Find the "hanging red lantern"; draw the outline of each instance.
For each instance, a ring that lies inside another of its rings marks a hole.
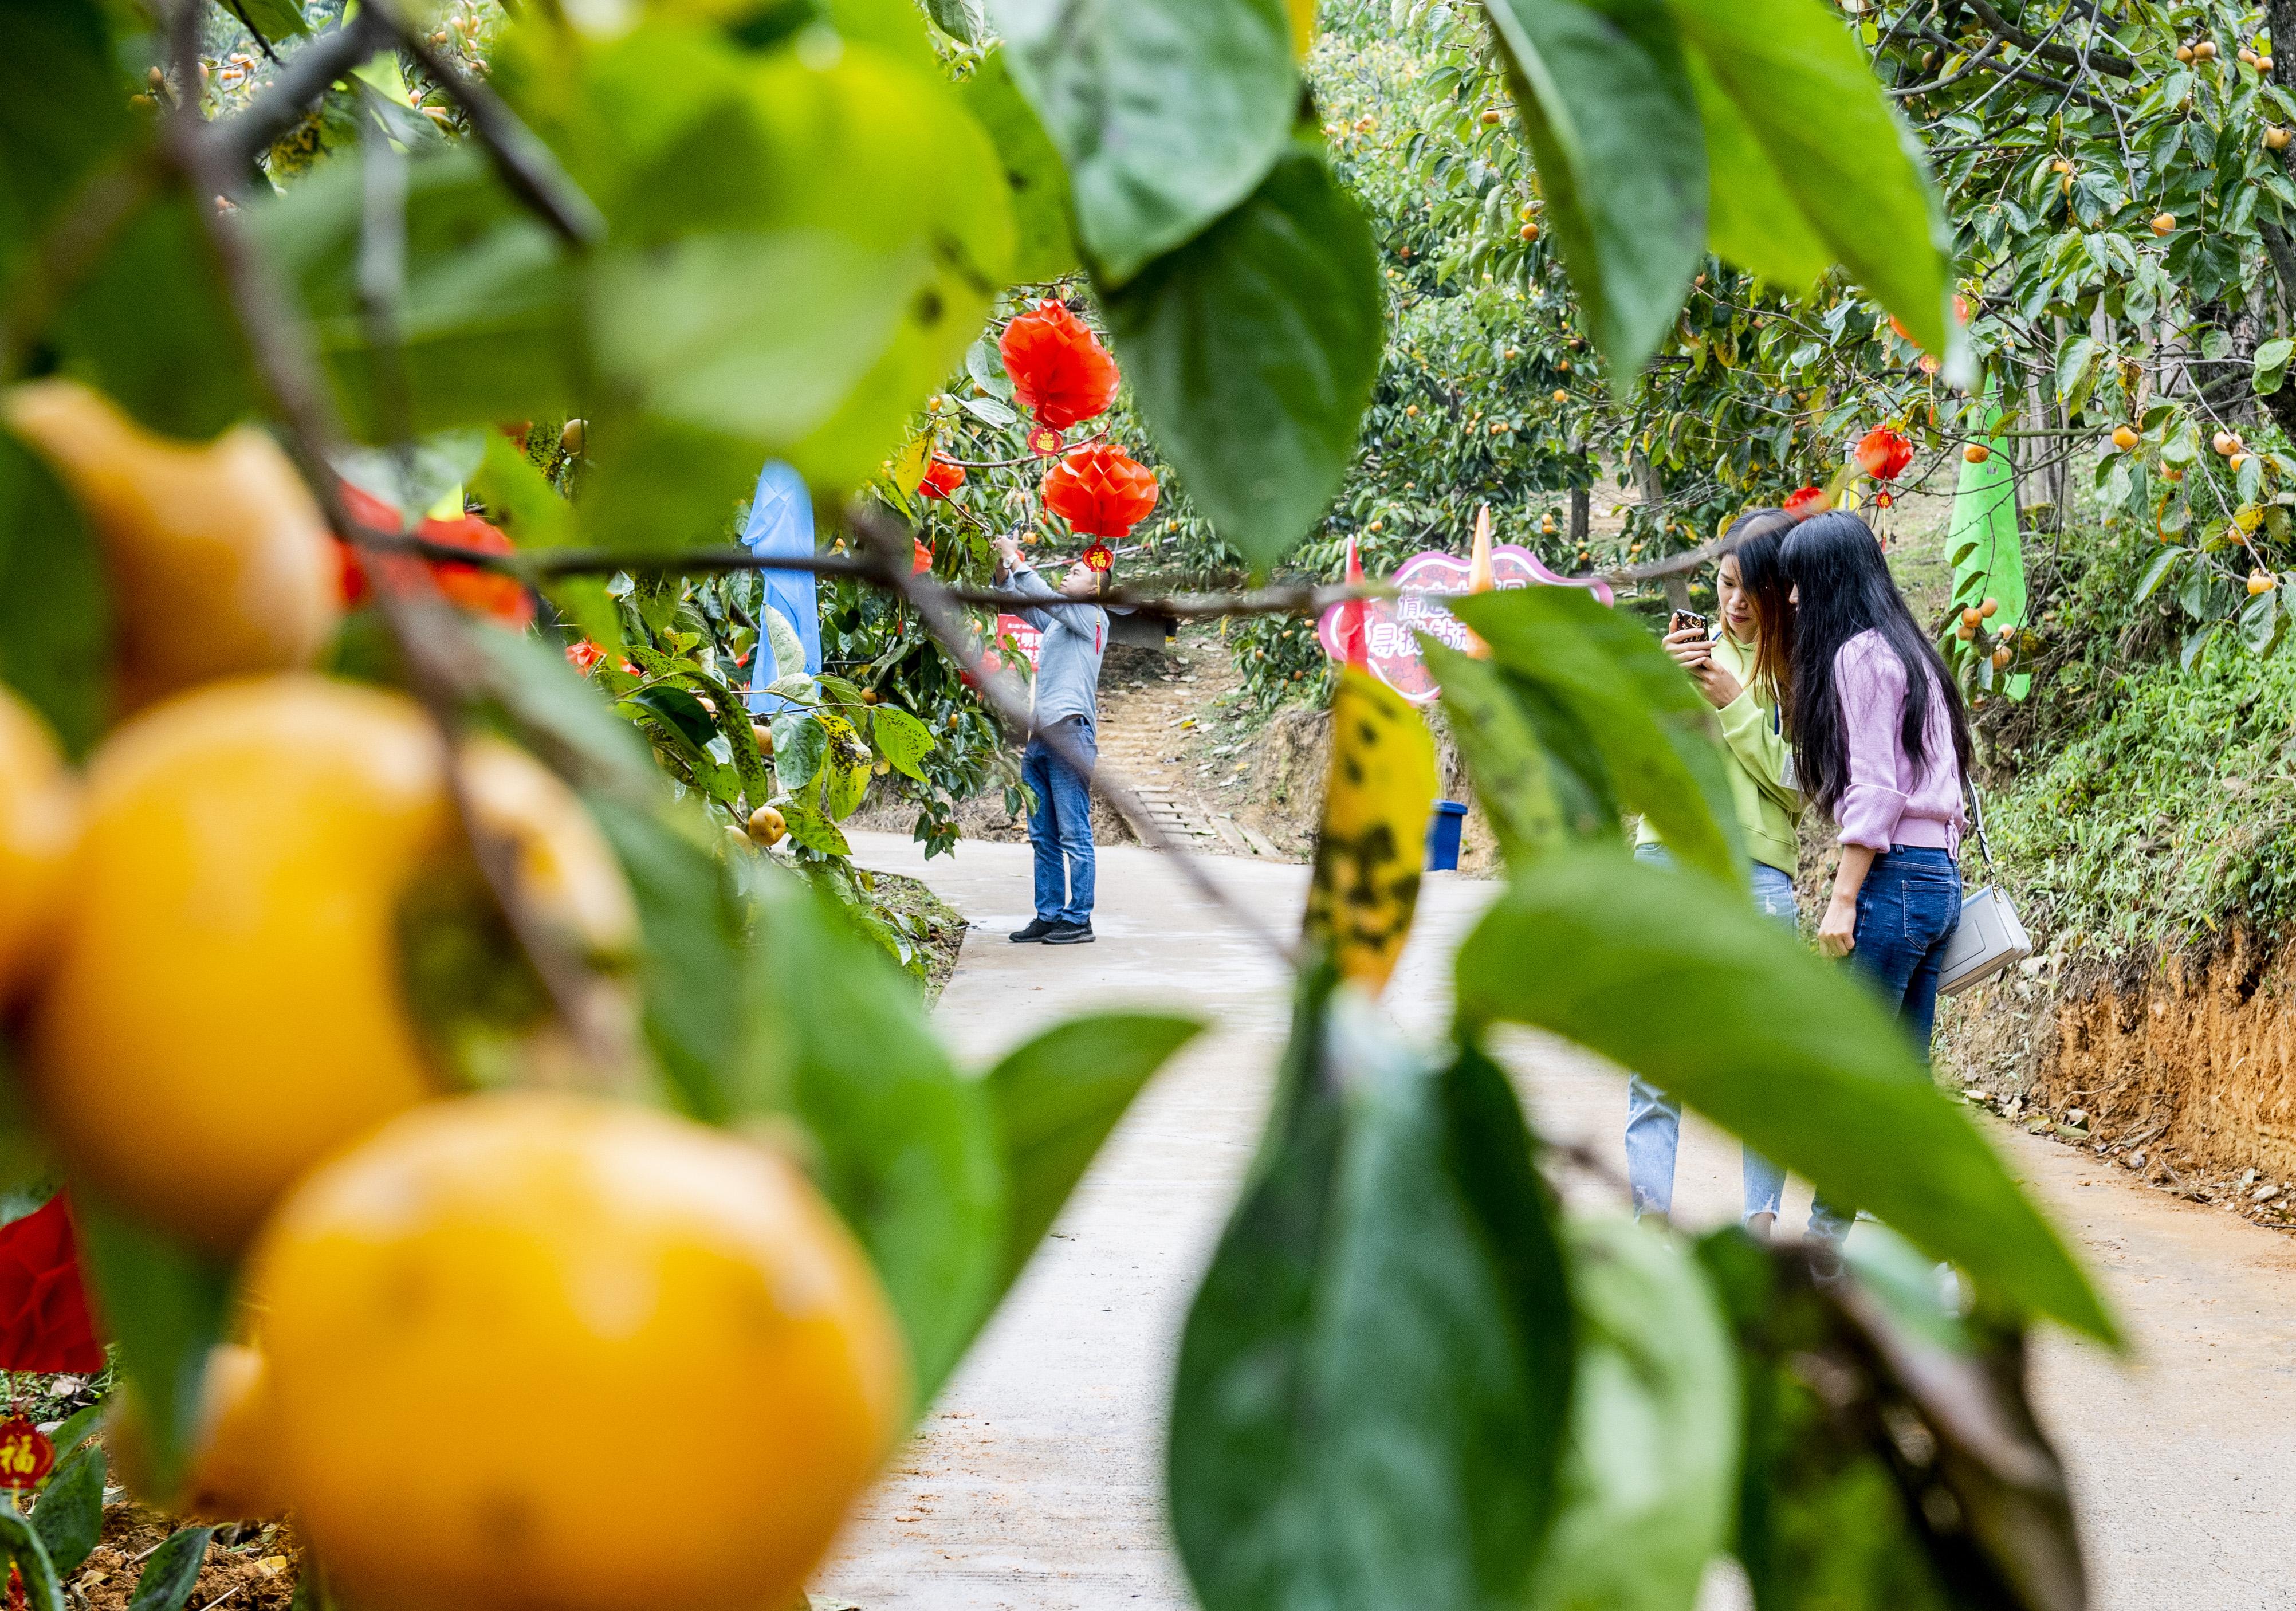
[[[1087,547],[1080,557],[1083,563],[1095,573],[1105,576],[1111,572],[1113,568],[1113,552],[1105,542],[1096,540]]]
[[[999,349],[1018,404],[1031,412],[1041,424],[1057,431],[1101,415],[1111,403],[1119,384],[1118,366],[1093,333],[1057,299],[1046,299],[1033,310],[1013,318],[1000,337]]]
[[[1062,432],[1045,426],[1033,427],[1026,435],[1026,443],[1030,452],[1039,457],[1056,457],[1064,450],[1065,443]]]
[[[433,584],[450,603],[520,630],[531,623],[534,614],[533,598],[516,576],[441,559],[421,559],[410,555],[374,555],[401,586],[410,585],[426,563]],[[425,519],[411,535],[422,541],[475,554],[509,554],[514,547],[505,534],[481,518],[466,514],[455,520]],[[387,533],[399,533],[404,524],[398,509],[347,481],[339,484],[346,511],[361,525]],[[346,606],[360,605],[373,589],[365,556],[349,545],[338,542],[341,595]]]
[[[1154,474],[1112,444],[1095,443],[1074,448],[1048,471],[1042,487],[1045,508],[1066,519],[1078,534],[1121,538],[1155,507],[1160,494]]]
[[[919,484],[919,490],[925,496],[938,499],[946,498],[957,489],[965,484],[966,473],[964,467],[935,452],[930,459],[925,472]]]
[[[920,540],[913,538],[913,574],[922,574],[931,571],[935,551]],[[898,622],[895,629],[898,634]]]
[[[0,1370],[95,1374],[105,1367],[105,1352],[94,1334],[77,1255],[76,1239],[64,1196],[59,1194],[40,1208],[0,1228]]]
[[[1792,493],[1784,500],[1783,511],[1798,521],[1806,519],[1823,511],[1825,504],[1825,496],[1820,487],[1807,485]]]
[[[1892,480],[1910,464],[1915,452],[1910,440],[1899,432],[1884,426],[1874,429],[1860,440],[1854,452],[1855,460],[1863,473],[1879,482]]]

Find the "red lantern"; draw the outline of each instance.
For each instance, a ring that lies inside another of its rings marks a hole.
[[[1798,521],[1806,519],[1823,511],[1826,497],[1821,488],[1807,484],[1788,496],[1782,505],[1784,512]]]
[[[1064,448],[1064,440],[1061,432],[1048,427],[1037,426],[1027,432],[1026,442],[1030,452],[1039,457],[1057,457]]]
[[[922,574],[931,571],[933,563],[934,550],[919,540],[913,538],[913,574]]]
[[[433,584],[451,603],[521,630],[534,619],[534,601],[516,576],[444,560],[421,561],[406,555],[376,556],[403,588],[414,580],[417,565],[427,563]],[[482,519],[466,514],[455,520],[425,519],[412,534],[421,540],[475,554],[508,554],[514,548],[505,534]],[[358,523],[385,533],[399,533],[404,524],[397,509],[347,481],[339,485],[347,511]],[[345,605],[357,606],[373,588],[362,555],[349,545],[339,543],[341,593]]]
[[[931,456],[925,473],[919,484],[919,490],[925,496],[938,499],[945,498],[966,482],[966,473],[964,467],[935,453]]]
[[[76,1240],[64,1196],[60,1194],[35,1212],[0,1227],[0,1369],[13,1371],[96,1373],[104,1369],[105,1352],[95,1338],[77,1257]]]
[[[1047,510],[1065,518],[1078,534],[1121,538],[1155,507],[1160,494],[1154,474],[1112,444],[1100,443],[1076,448],[1048,471],[1043,484],[1043,500]]]
[[[1856,447],[1854,457],[1862,472],[1877,481],[1886,481],[1895,478],[1910,464],[1914,454],[1913,445],[1904,434],[1885,426],[1871,431]]]
[[[1017,316],[1008,325],[1000,340],[1000,350],[1018,405],[1030,411],[1041,424],[1056,431],[1098,415],[1110,406],[1119,385],[1118,366],[1095,337],[1059,300],[1045,299],[1035,310]]]

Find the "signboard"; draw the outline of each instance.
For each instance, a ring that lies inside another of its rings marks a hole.
[[[1426,551],[1411,557],[1398,570],[1393,579],[1403,597],[1365,601],[1361,604],[1369,670],[1379,679],[1413,703],[1431,702],[1439,691],[1421,658],[1415,634],[1423,632],[1464,653],[1472,641],[1465,626],[1434,599],[1423,596],[1464,593],[1469,588],[1470,559],[1439,551]],[[1491,549],[1493,588],[1504,590],[1542,585],[1587,588],[1606,606],[1613,601],[1611,588],[1598,579],[1568,579],[1551,571],[1532,552],[1517,545],[1501,545]],[[1343,604],[1329,607],[1318,621],[1318,637],[1327,654],[1337,661],[1346,658],[1340,635]]]

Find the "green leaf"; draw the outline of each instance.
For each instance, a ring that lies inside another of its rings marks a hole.
[[[1533,1611],[1600,1606],[1625,1611],[1685,1611],[1696,1602],[1708,1562],[1726,1547],[1734,1516],[1741,1427],[1738,1376],[1728,1332],[1696,1264],[1669,1234],[1620,1217],[1572,1221],[1566,1230],[1579,1338],[1560,1509],[1525,1603]]]
[[[795,627],[776,605],[767,604],[761,610],[765,641],[769,645],[776,675],[770,680],[769,690],[793,698],[803,698],[799,692],[782,687],[783,682],[792,678],[805,682],[808,692],[813,686],[805,670],[806,653],[802,640]]]
[[[1599,756],[1620,804],[1646,816],[1677,858],[1734,885],[1744,884],[1747,859],[1724,757],[1714,740],[1712,710],[1657,641],[1633,617],[1604,607],[1580,588],[1531,588],[1485,594],[1454,601],[1454,612],[1484,639],[1508,681],[1528,683],[1568,711]]]
[[[1518,1105],[1499,1070],[1470,1050],[1447,1071],[1429,1067],[1392,1038],[1361,997],[1342,989],[1328,1017],[1311,982],[1299,1016],[1278,1103],[1252,1175],[1192,1307],[1182,1344],[1172,1420],[1168,1486],[1175,1537],[1204,1611],[1301,1607],[1484,1611],[1516,1605],[1551,1512],[1570,1379],[1570,1322],[1560,1249]]]
[[[798,845],[828,857],[850,858],[852,849],[840,829],[815,804],[791,801],[782,806],[788,836]]]
[[[596,686],[572,669],[554,644],[535,636],[489,626],[475,626],[464,632],[464,642],[475,651],[474,679],[488,697],[489,719],[545,760],[551,769],[586,789],[650,807],[663,794],[662,777],[643,737],[603,699]]]
[[[100,1429],[108,1411],[107,1402],[100,1401],[74,1412],[60,1425],[51,1441],[60,1457],[68,1457]]]
[[[918,1404],[929,1402],[988,1313],[998,1288],[1007,1212],[995,1115],[983,1086],[960,1075],[929,1026],[918,992],[881,947],[857,928],[832,897],[779,868],[751,860],[747,879],[758,912],[747,965],[749,1019],[757,1048],[747,1080],[753,1101],[768,1102],[783,1092],[816,1145],[818,1181],[871,1254],[909,1341]]]
[[[981,13],[980,0],[927,0],[927,9],[936,26],[964,44],[976,46],[985,42],[987,35],[985,20]]]
[[[156,1492],[173,1491],[189,1455],[198,1421],[208,1353],[225,1336],[232,1308],[232,1270],[120,1215],[82,1185],[74,1188],[72,1209],[81,1256],[96,1308],[104,1317],[116,1345],[126,1388],[136,1396],[151,1436],[152,1478]]]
[[[132,218],[62,305],[50,332],[64,369],[95,386],[153,431],[180,438],[206,440],[258,408],[258,394],[250,359],[216,257],[195,209],[201,205],[178,191],[168,193]]]
[[[1682,37],[1741,114],[1780,182],[1798,203],[1811,234],[1931,352],[1946,356],[1956,335],[1949,318],[1950,236],[1915,142],[1886,100],[1851,29],[1821,0],[1668,0]]]
[[[1523,868],[1458,955],[1458,1010],[1469,1023],[1504,1019],[1545,1027],[1636,1072],[1733,1130],[1766,1156],[1806,1176],[1832,1201],[1866,1208],[1935,1257],[1960,1264],[1982,1288],[2110,1342],[2118,1334],[2082,1270],[1958,1106],[1937,1089],[1893,1017],[1849,968],[1826,964],[1733,892],[1613,854],[1570,849]]]
[[[1046,283],[1076,272],[1079,265],[1071,224],[1071,198],[1067,169],[1043,124],[1013,82],[1004,50],[1001,46],[987,55],[958,92],[966,110],[990,138],[1004,172],[1016,229],[1016,245],[1011,273],[1016,284]],[[944,4],[972,4],[972,0],[939,0]]]
[[[871,766],[865,759],[858,761],[849,760],[842,746],[833,746],[824,795],[824,807],[832,819],[840,821],[858,809],[865,796],[872,774]]]
[[[2254,355],[2253,385],[2259,396],[2267,396],[2278,391],[2284,381],[2292,354],[2296,354],[2296,342],[2285,338],[2276,338],[2259,344]]]
[[[906,711],[882,703],[874,708],[872,732],[877,749],[898,772],[922,782],[926,781],[918,763],[936,747],[935,737],[924,723]]]
[[[2099,354],[2097,344],[2094,336],[2082,335],[2068,341],[2059,353],[2054,379],[2057,390],[2069,411],[2079,409],[2095,379]]]
[[[0,54],[0,301],[26,256],[97,165],[123,144],[132,126],[127,86],[121,78],[103,6],[95,0],[5,0],[0,6],[0,33],[10,47]]]
[[[1719,84],[1702,53],[1693,45],[1684,53],[1705,134],[1709,191],[1707,225],[1709,246],[1718,255],[1756,275],[1796,290],[1807,289],[1833,264],[1833,254],[1814,231],[1774,160],[1762,146],[1747,119]]]
[[[829,732],[816,714],[807,711],[785,711],[773,720],[775,772],[781,789],[794,795],[801,793],[819,776],[829,752]]]
[[[27,1611],[65,1611],[59,1574],[49,1558],[36,1527],[10,1506],[0,1508],[0,1555],[13,1562],[21,1573],[26,1594]]]
[[[1547,760],[1538,730],[1498,668],[1430,639],[1421,641],[1426,666],[1439,686],[1452,737],[1466,760],[1505,860],[1517,866],[1563,837],[1568,830],[1550,778]]]
[[[41,1491],[30,1521],[60,1580],[73,1576],[99,1540],[102,1529],[107,1458],[100,1446],[72,1453],[57,1467]]]
[[[80,510],[44,458],[0,431],[0,681],[4,681],[54,728],[67,752],[77,759],[93,747],[109,720],[111,645],[110,597],[101,550]]]
[[[745,988],[740,951],[745,915],[717,858],[678,826],[678,819],[636,808],[621,800],[591,795],[586,801],[621,864],[638,910],[642,939],[637,979],[643,999],[643,1028],[678,1106],[696,1119],[723,1125],[737,1116],[738,1104],[726,1090],[727,1071],[737,1066],[747,1049],[746,1032],[735,1007]]]
[[[1000,1289],[1009,1287],[1041,1243],[1070,1194],[1119,1118],[1151,1075],[1205,1027],[1199,1020],[1149,1014],[1106,1014],[1066,1020],[1003,1056],[984,1079],[995,1118],[1006,1183],[1006,1220]]]
[[[180,1611],[194,1589],[214,1529],[205,1526],[188,1526],[171,1533],[148,1558],[127,1607],[127,1611]]]
[[[1253,195],[1190,244],[1162,258],[1105,300],[1110,331],[1135,394],[1157,441],[1224,542],[1263,572],[1318,522],[1344,481],[1378,367],[1385,329],[1376,245],[1362,213],[1319,157],[1296,151],[1282,157]]]
[[[1253,192],[1284,149],[1300,91],[1285,0],[1136,0],[1120,7],[1101,0],[990,0],[990,17],[1005,41],[1012,73],[1065,160],[1072,188],[1078,240],[1106,284],[1121,285],[1155,258],[1193,238]]]
[[[1608,361],[1616,387],[1626,388],[1671,325],[1706,243],[1706,142],[1676,28],[1662,0],[1611,0],[1600,6],[1578,0],[1485,0],[1547,203],[1546,216],[1596,344]]]
[[[407,166],[406,285],[396,329],[413,427],[418,433],[564,414],[578,394],[582,369],[578,279],[570,257],[557,237],[507,193],[472,145],[416,153]],[[390,372],[378,362],[359,295],[358,262],[364,198],[360,162],[326,162],[281,193],[248,207],[250,224],[301,295],[349,429],[364,441],[387,440],[391,419]],[[427,130],[430,119],[409,112]]]
[[[624,703],[637,706],[653,717],[674,739],[681,741],[691,751],[693,759],[708,760],[707,748],[716,735],[716,723],[695,695],[680,686],[660,684],[634,691]]]
[[[231,6],[245,21],[266,39],[275,44],[292,37],[312,33],[297,0],[230,0]]]
[[[2189,551],[2180,547],[2167,547],[2158,554],[2147,570],[2132,598],[2132,604],[2141,604],[2157,589],[2180,559],[2184,558]]]

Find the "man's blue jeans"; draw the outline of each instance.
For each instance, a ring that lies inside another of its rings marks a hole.
[[[1669,1213],[1678,1146],[1680,1103],[1638,1075],[1630,1077],[1628,1114],[1625,1138],[1628,1171],[1636,1212]],[[1744,1214],[1777,1213],[1782,1204],[1784,1171],[1747,1146],[1742,1162]],[[1800,917],[1792,880],[1779,869],[1755,862],[1750,874],[1757,909],[1794,929]],[[1644,843],[1635,851],[1638,859],[1667,865],[1671,859],[1662,846]]]
[[[1874,859],[1858,893],[1851,961],[1866,976],[1905,1027],[1925,1065],[1930,1056],[1940,966],[1946,945],[1959,920],[1963,884],[1956,863],[1944,849],[1922,847],[1895,847]],[[1820,1199],[1813,1204],[1812,1231],[1837,1243],[1847,1236],[1856,1212]]]
[[[1021,778],[1034,798],[1029,817],[1029,834],[1034,855],[1035,916],[1044,921],[1078,925],[1089,923],[1094,903],[1095,870],[1087,782],[1038,736],[1032,735],[1025,748],[1021,766]],[[1079,716],[1054,724],[1053,732],[1089,760],[1096,760],[1096,740],[1092,726]]]

